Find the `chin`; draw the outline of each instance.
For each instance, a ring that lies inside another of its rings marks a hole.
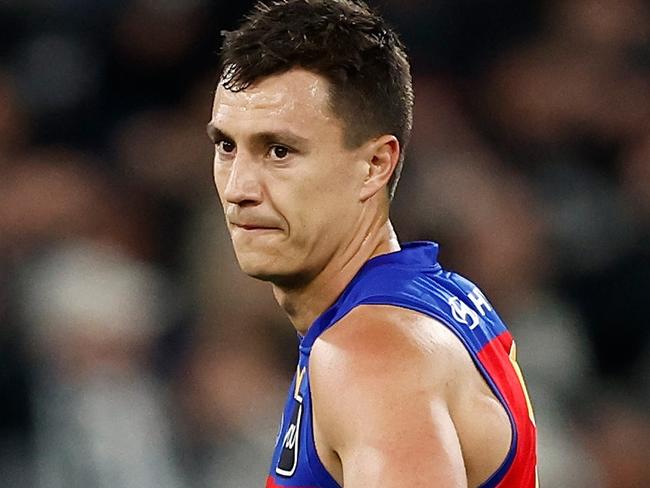
[[[239,259],[239,264],[242,271],[250,277],[276,285],[285,288],[293,288],[301,285],[308,281],[304,273],[298,271],[283,268],[276,263],[272,263],[267,259],[264,263],[259,260],[251,260]]]
[[[243,255],[237,253],[237,257],[240,268],[247,275],[263,281],[271,281],[272,277],[282,273],[278,271],[276,265],[271,258],[259,256],[260,255],[251,256],[247,252]]]

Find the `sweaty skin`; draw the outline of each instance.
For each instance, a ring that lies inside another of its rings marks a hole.
[[[318,338],[312,350],[310,364],[310,378],[316,446],[323,464],[341,485],[346,487],[476,487],[487,480],[499,467],[507,454],[511,439],[509,418],[476,369],[466,350],[446,327],[418,313],[391,306],[360,306]]]
[[[388,218],[388,198],[385,186],[399,157],[399,144],[393,135],[385,135],[372,139],[357,148],[347,148],[343,141],[344,125],[329,109],[329,85],[322,77],[303,70],[293,70],[281,75],[266,78],[243,91],[233,93],[219,86],[215,95],[212,119],[207,128],[216,145],[214,165],[215,182],[224,210],[239,264],[248,275],[272,282],[276,298],[288,314],[297,330],[304,333],[311,323],[336,297],[367,259],[375,255],[400,249]],[[288,154],[278,157],[277,147],[289,148]]]
[[[332,304],[366,261],[375,256],[399,250],[399,245],[388,217],[389,201],[386,186],[400,156],[398,138],[388,134],[371,138],[356,149],[344,145],[345,124],[329,109],[329,83],[319,75],[299,69],[261,79],[240,93],[217,88],[208,132],[215,144],[214,178],[239,264],[246,274],[271,282],[275,296],[299,333],[304,334],[313,321]],[[511,432],[508,417],[474,366],[467,352],[444,326],[427,317],[395,307],[363,306],[355,310],[316,340],[309,362],[314,410],[314,432],[317,451],[328,471],[346,488],[453,487],[477,486],[497,469],[509,449]]]

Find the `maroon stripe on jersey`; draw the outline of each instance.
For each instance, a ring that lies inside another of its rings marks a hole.
[[[513,341],[510,332],[504,332],[484,346],[477,356],[479,360],[484,366],[503,397],[513,417],[517,432],[517,443],[515,456],[509,469],[496,487],[500,488],[536,488],[536,427],[530,418],[527,400],[520,378],[515,369],[509,356]]]

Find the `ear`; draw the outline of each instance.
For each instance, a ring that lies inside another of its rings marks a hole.
[[[397,165],[400,154],[400,147],[398,139],[392,135],[383,135],[378,138],[368,142],[365,154],[365,159],[367,166],[367,173],[361,190],[360,197],[363,202],[372,197],[386,187]]]

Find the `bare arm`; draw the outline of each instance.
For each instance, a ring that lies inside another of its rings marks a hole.
[[[427,328],[411,322],[410,316],[399,309],[373,306],[359,308],[345,318],[345,323],[328,330],[315,345],[310,362],[310,378],[317,431],[322,439],[316,441],[319,449],[332,452],[340,464],[334,471],[341,472],[345,488],[367,488],[428,487],[467,488],[467,477],[458,436],[448,408],[449,383],[454,373],[453,358],[445,341],[427,333]]]

